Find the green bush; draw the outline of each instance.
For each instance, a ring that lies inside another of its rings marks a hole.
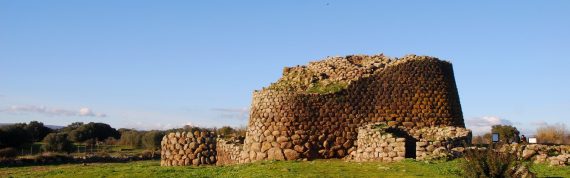
[[[128,130],[130,131],[125,131],[121,133],[121,136],[119,142],[120,145],[127,146],[134,148],[138,148],[141,146],[142,142],[141,143],[142,133],[134,130]]]
[[[36,121],[32,121],[24,127],[31,136],[33,142],[35,142],[43,140],[49,133],[53,132],[53,130],[47,127],[41,122]]]
[[[72,145],[72,143],[68,138],[67,134],[63,133],[51,133],[46,136],[45,137],[43,141],[45,143],[42,145],[42,149],[46,151],[57,152],[65,152],[69,153],[75,150],[73,143]]]
[[[220,129],[217,129],[217,134],[220,135],[225,136],[229,136],[236,131],[233,128],[229,126],[223,126],[225,127],[221,127]]]
[[[161,141],[164,135],[164,132],[158,131],[149,131],[145,133],[144,134],[142,137],[142,145],[146,148],[153,151],[159,149],[160,149],[161,143]]]
[[[491,145],[490,147],[484,150],[474,149],[467,149],[464,157],[465,161],[461,165],[465,177],[482,178],[502,178],[519,177],[520,174],[519,169],[528,167],[518,158],[517,154],[509,154],[510,150],[508,149],[501,152],[496,149]]]

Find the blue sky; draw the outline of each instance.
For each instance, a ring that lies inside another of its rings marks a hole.
[[[189,123],[202,126],[245,125],[252,92],[279,79],[283,66],[293,66],[330,56],[382,53],[394,57],[412,54],[435,56],[453,62],[465,119],[469,127],[477,130],[496,123],[513,124],[528,134],[542,124],[569,123],[570,109],[570,61],[566,54],[570,47],[570,3],[566,1],[477,1],[469,2],[447,1],[340,1],[333,0],[297,1],[178,1],[106,0],[90,1],[0,0],[0,123],[25,122],[36,120],[55,125],[66,125],[75,121],[93,121],[109,123],[115,127],[150,129],[178,127]]]

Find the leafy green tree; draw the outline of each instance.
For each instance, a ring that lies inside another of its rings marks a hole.
[[[32,142],[37,142],[43,140],[45,136],[53,131],[53,130],[45,126],[44,125],[42,122],[35,121],[31,121],[30,123],[25,126],[26,131],[31,135]],[[34,154],[33,153],[33,144],[30,144],[30,153]]]
[[[133,130],[129,130],[131,131],[124,131],[121,135],[119,142],[120,145],[129,146],[133,148],[139,148],[141,144],[141,139],[142,135],[140,132]]]
[[[149,131],[145,133],[144,134],[142,138],[142,143],[145,148],[152,150],[152,157],[154,157],[155,150],[160,149],[161,143],[161,141],[164,135],[165,135],[164,132],[158,131]]]
[[[19,124],[8,125],[6,126],[0,127],[0,130],[2,130],[2,134],[0,136],[0,148],[9,147],[14,147],[14,148],[32,144],[32,137],[29,132],[25,129],[26,125],[27,124],[21,123]]]
[[[74,150],[74,146],[70,140],[69,141],[68,137],[66,133],[50,133],[44,138],[42,148],[43,149],[47,151],[60,152],[65,152],[69,153],[73,151]]]
[[[229,126],[225,126],[223,127],[219,128],[221,129],[217,129],[219,135],[228,136],[229,136],[235,132],[235,129]]]
[[[518,131],[516,127],[508,125],[496,125],[492,126],[492,132],[494,133],[498,133],[499,135],[499,141],[503,143],[508,143],[517,142],[520,140],[519,136],[520,132]]]
[[[82,125],[75,129],[70,132],[69,131],[69,136],[72,141],[77,142],[83,142],[91,140],[101,141],[106,139],[110,137],[117,138],[119,138],[120,135],[118,131],[110,126],[110,125],[103,123],[96,123],[90,122],[90,123]]]
[[[65,127],[60,129],[60,132],[70,133],[72,131],[76,129],[77,129],[83,125],[85,124],[82,122],[74,122]]]
[[[53,131],[53,130],[45,126],[44,125],[42,122],[34,121],[32,121],[24,127],[29,132],[31,136],[33,141],[35,142],[43,140],[44,137]]]

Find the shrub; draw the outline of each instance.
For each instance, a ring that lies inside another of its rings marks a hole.
[[[245,137],[246,136],[247,128],[248,127],[242,126],[241,127],[235,128],[235,130],[234,134],[237,136]]]
[[[17,157],[18,153],[16,149],[9,147],[7,148],[0,149],[0,158],[13,158]]]
[[[473,136],[472,140],[472,144],[481,145],[486,144],[490,144],[491,142],[491,133],[486,133],[482,135]]]
[[[558,123],[560,124],[550,125],[546,125],[538,128],[537,131],[537,139],[539,143],[548,144],[561,144],[570,143],[567,139],[567,133],[569,133],[565,125]]]
[[[236,130],[229,126],[223,126],[225,127],[221,127],[220,129],[217,129],[218,134],[224,136],[231,136],[229,135],[235,132],[235,131]]]
[[[465,160],[461,166],[463,170],[464,177],[487,178],[519,177],[521,174],[521,170],[526,171],[526,174],[531,174],[527,167],[529,165],[524,165],[521,158],[520,160],[516,154],[510,154],[511,150],[507,149],[511,147],[509,147],[501,152],[496,149],[491,145],[490,147],[484,150],[476,149],[478,148],[466,150],[464,158]]]
[[[145,133],[142,138],[142,143],[144,147],[153,151],[160,148],[161,144],[161,141],[164,135],[164,133],[159,131],[149,131]]]
[[[335,93],[347,88],[348,84],[344,82],[340,82],[336,83],[325,84],[317,83],[309,86],[308,90],[307,88],[307,93],[315,93],[322,94],[331,93]]]
[[[70,140],[68,140],[68,138],[67,134],[63,133],[50,133],[44,138],[42,147],[45,151],[62,152],[66,152],[68,153],[74,151],[74,146]]]
[[[476,135],[478,136],[473,136],[472,140],[472,144],[486,144],[484,137],[480,135]]]
[[[105,138],[104,143],[106,145],[116,145],[118,142],[118,140],[112,137],[110,137],[106,139]]]
[[[137,148],[140,147],[141,143],[141,133],[140,133],[137,131],[132,130],[130,131],[126,131],[121,134],[121,137],[119,141],[119,144],[125,146],[129,146],[133,148]]]

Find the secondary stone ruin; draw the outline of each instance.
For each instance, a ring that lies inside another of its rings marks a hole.
[[[194,165],[196,166],[204,164],[216,164],[216,137],[209,132],[201,131],[196,131],[194,132],[171,133],[164,136],[161,145],[161,166],[185,166]]]
[[[460,143],[469,142],[470,131],[465,129],[462,112],[451,63],[433,57],[409,55],[400,59],[377,55],[371,56],[353,55],[344,57],[330,57],[324,60],[310,63],[306,66],[286,67],[283,71],[283,77],[269,86],[253,93],[253,98],[245,141],[237,143],[218,138],[214,145],[216,150],[201,154],[211,157],[209,162],[197,157],[196,149],[173,140],[171,134],[164,137],[162,149],[171,150],[170,155],[162,156],[163,165],[198,165],[190,163],[199,158],[201,164],[229,164],[244,163],[262,160],[285,160],[341,158],[359,161],[397,161],[406,158],[424,159],[445,154],[451,154]],[[173,157],[171,152],[178,152]],[[383,125],[380,129],[374,126]]]
[[[359,128],[357,142],[356,146],[349,150],[350,156],[344,158],[346,159],[358,161],[383,161],[385,162],[400,161],[406,158],[414,158],[418,160],[427,160],[443,158],[449,158],[456,157],[463,153],[465,144],[470,142],[471,135],[471,131],[465,128],[452,126],[440,127],[426,127],[419,129],[411,129],[403,127],[388,127],[383,123],[375,123]]]

